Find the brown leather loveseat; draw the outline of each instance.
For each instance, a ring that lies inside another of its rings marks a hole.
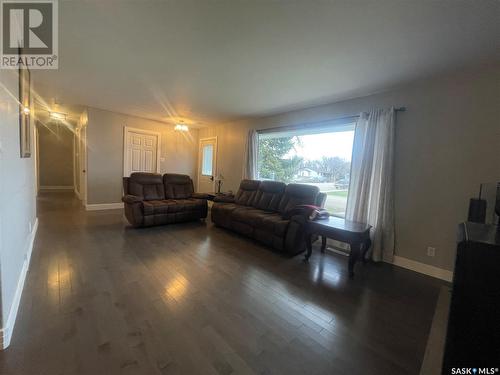
[[[229,229],[254,239],[277,250],[293,255],[297,254],[305,250],[305,227],[308,219],[306,215],[298,213],[297,206],[304,205],[312,205],[323,206],[326,198],[325,194],[320,192],[316,186],[301,184],[285,184],[280,182],[270,181],[243,180],[236,195],[231,198],[223,197],[214,199],[214,203],[211,209],[211,219],[218,226]]]
[[[193,183],[191,178],[187,175],[173,174],[167,174],[163,175],[150,173],[132,173],[130,177],[124,177],[123,181],[124,195],[122,199],[125,207],[125,216],[133,227],[142,227],[182,222],[207,218],[207,203],[205,195],[194,193]]]

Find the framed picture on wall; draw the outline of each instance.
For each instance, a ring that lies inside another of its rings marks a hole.
[[[27,158],[31,157],[31,108],[30,71],[26,68],[19,68],[19,102],[20,104],[19,108],[20,144],[20,154],[21,158]]]

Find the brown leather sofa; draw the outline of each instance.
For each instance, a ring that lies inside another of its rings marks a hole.
[[[123,181],[124,195],[122,199],[125,209],[125,216],[132,226],[137,227],[142,227],[182,222],[207,218],[207,203],[205,195],[194,193],[193,183],[191,178],[187,175],[173,174],[166,174],[162,176],[160,174],[144,173],[132,173],[130,177],[124,177]]]
[[[285,184],[280,182],[270,181],[243,180],[236,195],[230,198],[226,197],[215,198],[211,211],[212,221],[218,226],[229,229],[254,239],[277,250],[293,255],[297,254],[305,250],[305,226],[308,219],[305,214],[297,214],[296,207],[300,205],[314,205],[323,207],[326,199],[326,194],[320,192],[316,186],[301,184]]]

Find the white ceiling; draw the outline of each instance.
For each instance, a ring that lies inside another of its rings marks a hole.
[[[49,102],[55,98],[59,103],[87,105],[165,121],[175,121],[182,117],[189,123],[204,125],[250,116],[259,116],[363,95],[408,81],[444,71],[500,58],[500,1],[374,1],[300,1],[180,0],[176,1],[59,1],[59,71],[34,71],[38,91]]]

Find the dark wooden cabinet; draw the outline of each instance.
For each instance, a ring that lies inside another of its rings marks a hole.
[[[498,367],[500,363],[500,232],[497,226],[467,222],[460,225],[452,292],[443,365],[443,374],[450,374],[452,368],[490,368]]]

